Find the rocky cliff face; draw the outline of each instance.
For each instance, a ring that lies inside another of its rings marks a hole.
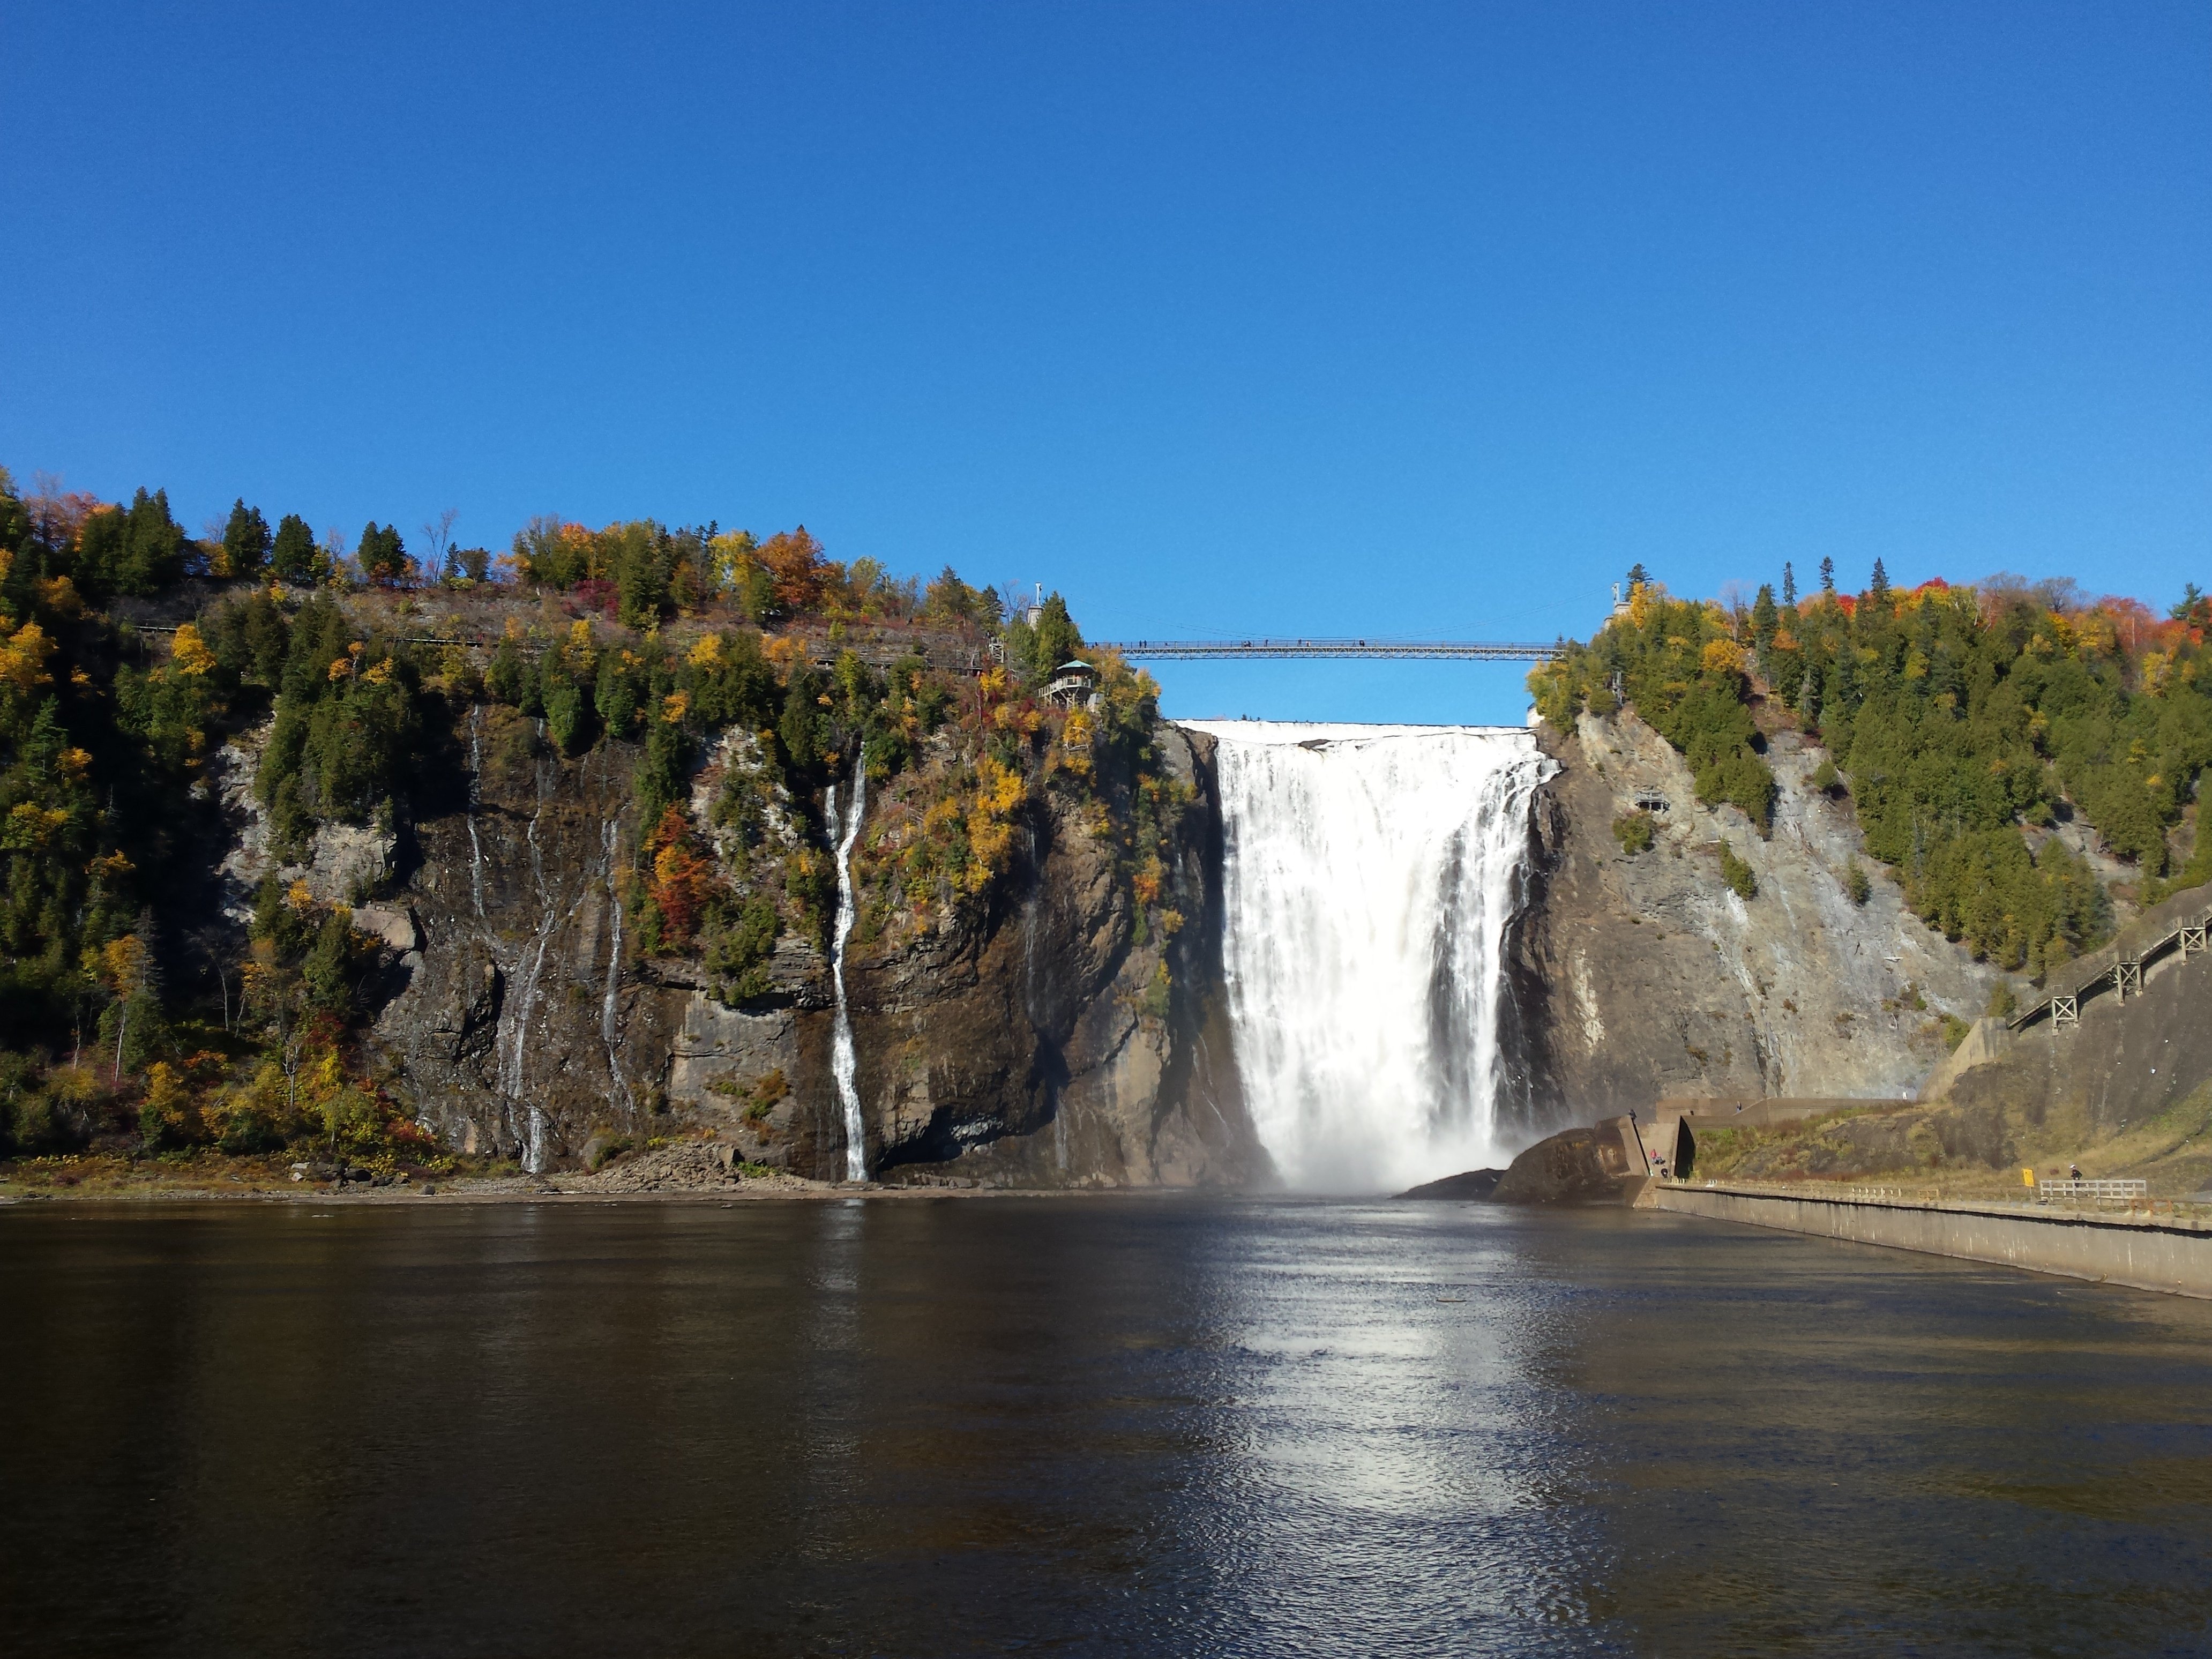
[[[775,948],[768,995],[725,1006],[697,960],[641,954],[623,902],[640,833],[631,786],[635,751],[619,743],[567,760],[514,710],[483,705],[455,735],[470,782],[447,812],[384,830],[325,828],[305,863],[278,873],[356,908],[356,924],[385,945],[371,1042],[398,1096],[456,1146],[549,1169],[591,1161],[608,1144],[702,1139],[742,1159],[831,1180],[846,1172],[846,1127],[831,1066],[834,982],[822,940],[787,930]],[[1844,878],[1859,844],[1849,806],[1808,787],[1818,755],[1778,743],[1771,759],[1782,791],[1770,840],[1731,808],[1701,808],[1681,758],[1631,712],[1539,738],[1559,769],[1537,797],[1522,913],[1513,932],[1504,1048],[1513,1072],[1504,1109],[1533,1134],[1678,1097],[1911,1096],[1944,1054],[1940,1015],[1978,1016],[2000,976],[1921,926],[1870,860],[1871,896],[1854,905]],[[1019,816],[1012,864],[979,909],[932,922],[863,907],[846,966],[869,1171],[881,1180],[1017,1185],[1249,1184],[1271,1174],[1239,1094],[1221,987],[1220,815],[1209,737],[1158,722],[1152,738],[1163,773],[1185,786],[1162,843],[1162,887],[1148,913],[1182,918],[1171,931],[1147,921],[1098,813],[1047,788]],[[237,915],[272,861],[251,788],[258,744],[251,737],[226,750],[220,788],[234,839],[225,872]],[[763,833],[828,851],[821,803],[775,797]],[[754,764],[743,732],[707,744],[693,792],[702,823],[725,769]],[[1655,808],[1656,845],[1629,854],[1611,826],[1638,808]],[[1756,896],[1730,891],[1717,860],[1723,838],[1755,872]],[[872,811],[856,863],[893,856]]]
[[[1756,1097],[1787,1094],[1910,1097],[1944,1053],[1940,1015],[1971,1020],[1982,1013],[2001,975],[1923,927],[1863,849],[1850,806],[1808,787],[1820,752],[1784,734],[1768,756],[1781,787],[1770,839],[1734,807],[1701,807],[1682,757],[1630,710],[1607,719],[1584,716],[1571,735],[1540,727],[1538,738],[1559,770],[1540,793],[1531,828],[1530,891],[1512,952],[1517,1084],[1531,1122],[1586,1122],[1672,1096]],[[1649,807],[1657,831],[1650,849],[1632,855],[1613,834],[1614,819]],[[1722,878],[1722,840],[1754,872],[1758,893],[1744,900]],[[1855,854],[1873,883],[1865,904],[1854,904],[1845,882]]]
[[[702,1138],[746,1160],[835,1180],[846,1172],[845,1117],[830,1071],[833,981],[821,942],[787,933],[776,944],[769,994],[736,1008],[715,1001],[698,962],[641,955],[622,898],[641,831],[630,787],[635,750],[606,744],[573,761],[549,751],[532,721],[498,706],[478,706],[459,735],[471,779],[465,804],[444,815],[383,831],[325,828],[306,863],[278,872],[331,901],[356,904],[356,924],[386,945],[371,1038],[397,1095],[456,1146],[546,1169],[572,1164],[616,1142]],[[1159,723],[1153,739],[1163,764],[1193,795],[1164,839],[1164,900],[1186,920],[1170,937],[1150,933],[1094,823],[1048,793],[1024,810],[1012,865],[975,916],[937,928],[861,928],[851,941],[847,975],[871,1173],[886,1180],[1035,1185],[1242,1183],[1267,1169],[1237,1092],[1219,996],[1219,839],[1208,740]],[[258,739],[227,750],[221,789],[234,835],[226,872],[236,915],[272,863],[252,787]],[[816,804],[780,799],[770,807],[769,835],[825,842]],[[741,733],[710,744],[694,793],[711,799],[720,768],[746,763]]]

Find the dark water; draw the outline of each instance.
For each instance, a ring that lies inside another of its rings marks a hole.
[[[2212,1650],[2212,1307],[1674,1218],[1358,1203],[951,1201],[803,1204],[249,1208],[23,1206],[0,1212],[0,1654],[2201,1654]]]

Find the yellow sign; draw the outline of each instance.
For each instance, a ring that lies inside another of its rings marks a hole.
[[[2032,1168],[2023,1168],[2021,1172],[2024,1186],[2033,1188],[2036,1184],[2035,1170]]]

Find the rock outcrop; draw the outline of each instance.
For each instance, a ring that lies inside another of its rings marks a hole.
[[[326,826],[302,862],[276,868],[252,786],[259,744],[251,736],[226,752],[222,791],[234,842],[224,872],[233,915],[242,919],[264,875],[304,882],[319,900],[355,905],[354,925],[384,945],[371,1042],[395,1094],[456,1147],[544,1170],[577,1166],[595,1145],[705,1140],[721,1158],[835,1181],[846,1172],[845,1119],[831,1074],[831,965],[818,941],[787,933],[776,942],[766,996],[726,1007],[696,960],[641,955],[623,900],[638,842],[632,745],[605,744],[572,761],[550,751],[532,721],[497,705],[478,706],[459,734],[471,784],[456,810],[382,833]],[[846,973],[871,1174],[884,1180],[1025,1186],[1246,1184],[1268,1170],[1237,1090],[1219,988],[1219,834],[1208,739],[1159,722],[1152,738],[1163,766],[1189,789],[1189,804],[1165,834],[1163,898],[1184,921],[1170,936],[1146,933],[1110,847],[1081,811],[1047,793],[1024,809],[1012,861],[981,912],[951,925],[855,933]],[[811,803],[775,801],[769,835],[824,841]],[[716,768],[744,763],[743,734],[708,744],[698,788],[711,793]]]
[[[1863,846],[1849,804],[1809,787],[1820,753],[1790,732],[1775,737],[1768,757],[1781,788],[1767,838],[1735,806],[1702,807],[1683,758],[1630,709],[1611,718],[1583,717],[1571,735],[1539,727],[1539,741],[1559,769],[1540,793],[1533,820],[1530,890],[1512,951],[1515,1084],[1532,1121],[1581,1122],[1648,1106],[1662,1096],[1766,1097],[1796,1093],[1909,1099],[1945,1052],[1941,1016],[1972,1020],[2004,976],[1922,925]],[[1614,820],[1647,809],[1656,834],[1650,849],[1631,854],[1613,834]],[[1753,872],[1757,896],[1741,898],[1720,872],[1723,840]],[[1855,905],[1846,883],[1855,857],[1871,881],[1865,903]]]

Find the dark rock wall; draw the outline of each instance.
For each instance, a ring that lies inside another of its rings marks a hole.
[[[828,957],[810,941],[784,937],[773,963],[774,995],[739,1009],[713,1001],[696,963],[641,957],[616,896],[641,833],[630,791],[631,750],[608,745],[572,762],[542,752],[508,711],[477,710],[464,737],[476,778],[469,807],[416,825],[398,837],[395,872],[372,910],[395,941],[373,1038],[402,1097],[457,1146],[561,1167],[599,1139],[705,1134],[748,1158],[833,1180],[846,1171],[845,1121],[830,1070],[833,989]],[[884,1179],[1035,1185],[1246,1184],[1268,1172],[1237,1092],[1219,994],[1220,848],[1210,740],[1162,723],[1154,739],[1164,762],[1197,795],[1168,838],[1165,902],[1188,919],[1171,939],[1143,936],[1127,884],[1076,811],[1048,800],[1029,807],[1014,863],[981,917],[944,931],[852,941],[847,977],[871,1173]]]

